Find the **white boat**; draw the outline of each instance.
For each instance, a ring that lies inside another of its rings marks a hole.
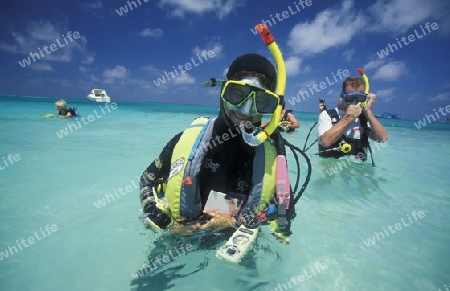
[[[111,102],[111,98],[107,95],[106,91],[102,89],[93,89],[87,96],[87,97],[90,101],[97,102]]]

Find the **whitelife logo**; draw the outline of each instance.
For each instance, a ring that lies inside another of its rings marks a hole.
[[[59,48],[61,48],[69,44],[69,43],[66,38],[67,37],[70,41],[71,44],[74,40],[81,38],[80,32],[76,31],[72,34],[72,31],[69,31],[66,36],[62,35],[63,41],[63,43],[61,43],[60,38],[56,39],[56,43],[59,45],[53,44],[49,45],[51,46],[44,46],[43,49],[47,55],[48,55],[55,51]],[[41,57],[44,58],[45,56],[43,52],[40,47],[38,47],[39,53],[35,53],[31,52],[29,53],[29,57],[18,62],[22,68],[25,68],[26,66],[31,64],[30,56],[34,63],[35,62],[41,58]],[[48,50],[50,47],[50,51]]]
[[[415,29],[413,34],[409,34],[408,37],[401,37],[401,42],[397,37],[396,39],[398,46],[394,43],[394,44],[389,43],[386,47],[385,49],[380,50],[377,54],[379,58],[387,57],[390,53],[394,53],[394,52],[399,50],[399,48],[403,48],[402,43],[406,46],[415,41],[424,37],[427,33],[425,30],[426,29],[429,33],[439,28],[437,23],[435,22],[432,23],[428,22],[425,25],[425,29],[420,24],[420,28],[422,32],[422,34]],[[395,47],[395,51],[394,50]]]
[[[40,235],[39,233],[35,231],[33,236],[30,236],[27,240],[23,239],[19,241],[17,240],[16,239],[17,246],[8,246],[6,250],[1,252],[0,253],[0,261],[2,261],[7,258],[11,255],[11,256],[17,253],[25,248],[26,248],[35,243],[45,238],[55,232],[59,230],[56,224],[51,225],[51,226],[47,224],[45,227],[45,232],[41,227],[40,230]]]

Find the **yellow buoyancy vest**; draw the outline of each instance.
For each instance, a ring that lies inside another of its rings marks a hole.
[[[171,168],[164,195],[169,203],[169,210],[171,215],[175,220],[182,217],[189,220],[198,218],[201,215],[203,206],[200,197],[200,192],[197,177],[208,146],[211,146],[210,142],[215,119],[202,117],[194,120],[189,128],[186,129],[181,136],[179,141],[174,148],[171,160]],[[273,197],[275,193],[276,175],[276,151],[272,140],[268,139],[263,143],[255,148],[255,156],[253,162],[252,188],[245,206],[241,212],[251,212],[255,213],[260,212]]]

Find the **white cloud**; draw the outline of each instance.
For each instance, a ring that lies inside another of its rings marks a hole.
[[[219,19],[223,19],[226,16],[237,7],[242,6],[241,2],[237,0],[161,0],[160,3],[161,6],[171,6],[171,10],[173,15],[179,17],[184,17],[184,15],[188,13],[203,14],[215,12]]]
[[[162,29],[161,28],[157,28],[153,29],[151,28],[147,28],[145,29],[138,34],[145,37],[161,37],[164,33]]]
[[[386,60],[380,59],[379,60],[371,61],[365,65],[364,65],[363,69],[366,71],[367,70],[375,69],[386,63]]]
[[[355,53],[355,48],[350,48],[352,49],[348,49],[343,52],[343,56],[346,61],[351,61],[354,53]]]
[[[32,21],[28,22],[24,33],[15,31],[11,32],[11,40],[9,43],[5,42],[0,42],[0,49],[10,53],[29,55],[31,53],[36,54],[40,54],[40,50],[44,56],[42,59],[46,61],[59,61],[68,62],[73,60],[74,56],[74,52],[78,52],[81,57],[86,54],[90,54],[86,49],[87,41],[85,37],[81,35],[77,40],[73,36],[74,31],[67,29],[65,24],[57,23],[52,23],[40,20],[41,21]],[[58,48],[52,52],[49,47],[53,44]],[[72,36],[68,36],[69,31]]]
[[[327,93],[327,95],[333,95],[338,96],[339,94],[337,91],[332,89],[333,90],[329,90]]]
[[[66,79],[55,79],[52,81],[58,82],[63,86],[68,87],[72,85],[70,81]]]
[[[222,74],[226,79],[226,75],[229,69],[229,67],[228,67],[223,70],[223,74]]]
[[[34,63],[31,65],[30,66],[31,69],[42,71],[53,71],[53,69],[49,64],[40,62],[42,63],[37,62],[39,63]]]
[[[433,101],[449,101],[450,99],[450,93],[442,93],[440,94],[439,94],[433,97],[428,98],[428,100]]]
[[[110,79],[123,79],[127,77],[129,73],[129,69],[128,71],[124,66],[117,65],[114,69],[106,69],[103,73],[103,77]]]
[[[138,79],[130,79],[129,82],[130,84],[134,84],[139,86],[144,89],[155,89],[155,87],[150,81]]]
[[[414,94],[408,96],[406,100],[408,101],[406,102],[410,102],[418,100],[422,100],[423,98],[423,96],[422,95],[418,93],[414,93]]]
[[[376,96],[376,100],[380,100],[385,102],[389,102],[392,101],[393,97],[393,94],[396,88],[394,87],[392,88],[380,90],[377,90],[375,93],[377,97]]]
[[[89,9],[98,9],[103,8],[103,6],[100,0],[97,1],[88,3],[84,3],[83,6],[84,8]]]
[[[174,79],[173,80],[174,84],[179,85],[187,84],[191,84],[195,83],[195,78],[190,76],[185,72],[184,72],[179,75],[181,76],[179,76]]]
[[[192,49],[192,52],[197,55],[201,56],[204,50],[205,51],[206,49],[206,52],[213,51],[215,56],[211,58],[218,58],[216,59],[223,57],[223,46],[220,42],[220,38],[216,37],[213,37],[209,39],[206,39],[206,43],[205,48],[201,48],[198,46]],[[209,58],[208,53],[205,57]]]
[[[286,72],[287,76],[294,76],[300,73],[300,68],[302,60],[298,57],[292,56],[294,57],[290,57],[285,60]]]
[[[318,13],[315,19],[310,22],[300,23],[294,26],[290,33],[288,44],[295,53],[304,54],[313,54],[322,52],[332,47],[342,45],[349,43],[353,36],[359,32],[364,27],[365,23],[364,16],[356,11],[353,0],[344,0],[341,7],[337,8],[330,8]]]
[[[93,53],[86,52],[82,60],[82,63],[87,64],[92,64],[90,63],[94,62],[95,58],[95,54]]]
[[[447,21],[449,9],[448,1],[444,0],[427,1],[419,0],[378,0],[375,4],[368,9],[369,14],[375,18],[373,25],[367,28],[373,31],[382,32],[403,33],[414,27],[429,21],[438,20]],[[446,9],[447,13],[443,13]],[[444,14],[448,14],[445,17]]]
[[[92,2],[88,2],[81,4],[81,6],[84,10],[89,12],[96,17],[101,19],[105,18],[104,11],[105,10],[103,5],[101,1],[99,0],[98,1]]]
[[[155,67],[156,66],[151,65],[147,65],[145,66],[141,66],[140,69],[146,72],[150,75],[155,76],[159,76],[164,73],[163,72]]]
[[[405,63],[401,61],[394,61],[389,63],[388,63],[378,68],[373,77],[373,79],[377,80],[386,81],[394,81],[398,79],[401,75],[409,73]]]

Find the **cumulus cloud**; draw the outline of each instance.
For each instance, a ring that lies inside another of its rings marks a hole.
[[[157,28],[153,29],[151,28],[147,28],[143,30],[139,33],[140,36],[149,37],[161,37],[164,33],[162,29],[161,28]]]
[[[287,76],[294,76],[300,73],[306,73],[311,71],[312,69],[310,66],[306,65],[307,66],[302,66],[302,59],[296,56],[290,56],[292,57],[288,57],[285,61],[286,71]]]
[[[342,55],[346,62],[347,61],[351,61],[354,53],[355,53],[355,48],[350,48],[352,49],[348,49],[344,51]]]
[[[125,78],[128,74],[129,73],[127,69],[123,66],[118,65],[113,69],[107,69],[103,72],[103,76],[107,78],[116,78],[120,79]]]
[[[318,13],[315,19],[309,22],[301,23],[294,26],[289,35],[288,44],[295,53],[308,55],[319,53],[336,46],[344,45],[349,43],[353,36],[358,33],[365,24],[364,16],[356,11],[353,0],[344,0],[339,8],[330,8]]]
[[[216,14],[219,19],[223,19],[232,11],[238,7],[242,5],[240,1],[236,0],[160,0],[160,6],[163,7],[169,6],[171,11],[172,15],[179,17],[184,17],[185,14],[192,13],[200,15],[213,12]]]
[[[286,59],[285,62],[286,72],[287,76],[294,76],[301,72],[300,71],[301,59],[298,57],[293,56]]]
[[[195,78],[190,76],[185,72],[184,72],[179,75],[181,76],[179,76],[174,79],[173,80],[174,84],[178,85],[191,84],[195,83]]]
[[[376,100],[380,100],[385,102],[389,102],[392,101],[393,97],[394,97],[393,94],[396,88],[394,86],[393,88],[378,90],[374,93],[377,95]]]
[[[36,62],[38,63],[34,63],[31,65],[30,66],[31,69],[42,71],[53,71],[53,67],[46,63],[42,63]]]
[[[443,93],[439,94],[433,97],[428,98],[428,100],[433,101],[450,101],[450,93]]]
[[[420,0],[379,0],[367,10],[373,18],[373,24],[367,28],[368,30],[380,32],[404,33],[418,24],[422,24],[428,21],[436,21],[448,23],[448,14],[450,11],[450,6],[447,0],[426,1]]]
[[[159,76],[164,73],[159,69],[152,65],[147,65],[145,66],[141,66],[140,69],[146,72],[150,75],[155,76]]]
[[[386,81],[394,81],[398,79],[401,75],[409,73],[407,67],[405,63],[401,61],[393,61],[379,67],[377,71],[375,73],[373,77],[373,79],[377,80]]]
[[[77,40],[72,37],[72,41],[67,35],[70,31],[72,35],[74,32],[67,28],[66,25],[59,23],[52,23],[48,21],[31,21],[27,22],[25,32],[11,31],[11,41],[0,41],[0,49],[9,53],[28,55],[31,53],[39,53],[39,47],[44,55],[43,59],[47,61],[57,61],[68,62],[73,60],[76,51],[81,57],[91,53],[86,49],[87,43],[86,38],[82,35]],[[44,50],[44,46],[50,47],[54,43],[57,47],[56,51],[51,51],[48,47],[47,50],[51,53],[46,53]],[[57,43],[58,40],[65,47],[60,47]],[[65,42],[62,36],[63,34],[68,43]]]
[[[376,69],[377,68],[386,63],[386,60],[382,59],[377,60],[371,61],[370,62],[365,65],[364,65],[363,69],[366,70]]]
[[[90,13],[94,16],[101,19],[105,18],[105,13],[104,15],[105,8],[100,0],[96,0],[98,1],[88,2],[82,3],[81,6],[84,10]]]
[[[192,49],[192,53],[200,55],[202,54],[202,52],[206,50],[207,52],[212,51],[214,52],[214,59],[218,59],[222,57],[223,57],[223,46],[220,42],[220,38],[218,37],[211,37],[213,38],[208,38],[206,39],[206,43],[204,48],[199,48],[201,47],[197,46]]]

